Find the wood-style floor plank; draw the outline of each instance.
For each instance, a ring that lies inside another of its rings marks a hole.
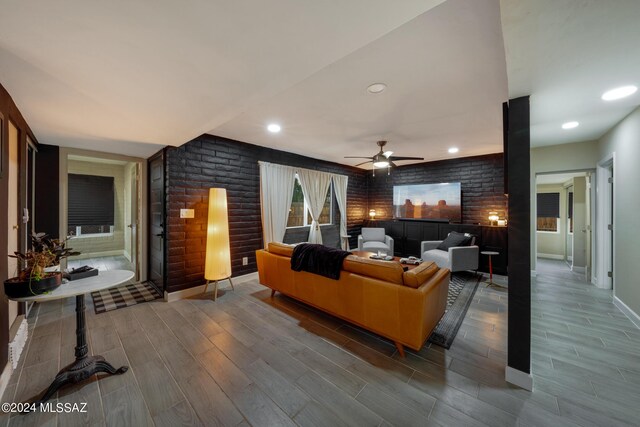
[[[504,381],[504,365],[506,360],[507,292],[479,286],[451,349],[429,344],[400,358],[391,342],[278,293],[273,299],[269,291],[254,281],[236,285],[236,291],[226,290],[215,303],[209,294],[171,303],[155,301],[97,315],[93,311],[91,299],[87,297],[87,324],[90,349],[116,366],[131,366],[125,375],[105,376],[62,391],[51,402],[87,401],[95,410],[88,414],[31,414],[24,416],[0,415],[0,426],[79,425],[219,425],[223,426],[308,425],[535,426],[635,425],[640,417],[640,364],[640,332],[611,302],[611,292],[594,288],[560,262],[541,260],[532,288],[532,357],[534,393],[511,386]],[[74,299],[37,305],[29,319],[30,340],[2,400],[23,401],[44,391],[60,367],[72,359],[74,342]]]

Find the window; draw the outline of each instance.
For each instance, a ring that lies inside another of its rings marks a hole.
[[[559,207],[560,193],[537,193],[537,231],[546,232],[558,232],[558,222],[560,210]]]
[[[115,194],[113,177],[73,174],[68,174],[68,231],[76,236],[102,234],[112,234],[114,227],[114,206]]]
[[[291,206],[288,217],[287,228],[311,226],[312,218],[304,198],[301,186],[296,176],[294,184],[294,189]],[[333,197],[332,192],[332,185],[330,185],[321,214],[318,220],[320,225],[333,224],[332,211],[332,201]]]

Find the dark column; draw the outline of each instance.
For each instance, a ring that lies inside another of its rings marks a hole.
[[[507,179],[509,216],[508,221],[508,274],[509,278],[508,301],[508,366],[521,372],[530,373],[531,295],[530,226],[530,114],[529,96],[511,99],[508,104],[508,122],[507,151],[508,175]]]
[[[59,189],[60,185],[59,168],[59,147],[55,146],[40,144],[36,155],[35,182],[35,186],[34,227],[36,232],[44,232],[55,238],[65,238],[59,235]]]

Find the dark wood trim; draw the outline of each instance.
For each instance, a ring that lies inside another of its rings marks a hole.
[[[529,96],[509,100],[508,113],[508,180],[509,195],[508,248],[509,265],[508,272],[509,279],[508,300],[508,367],[530,374],[531,302],[531,289],[530,202],[530,113]]]

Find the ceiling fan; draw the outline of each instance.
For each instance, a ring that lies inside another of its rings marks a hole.
[[[368,159],[367,161],[355,165],[356,167],[363,165],[367,163],[373,163],[373,173],[375,177],[375,168],[388,168],[388,173],[390,173],[390,168],[396,166],[394,161],[411,160],[424,160],[424,157],[415,157],[397,156],[393,156],[393,151],[383,151],[384,148],[388,141],[377,141],[377,145],[380,147],[380,151],[376,154],[370,157],[356,156],[345,156],[345,158],[349,158]]]

